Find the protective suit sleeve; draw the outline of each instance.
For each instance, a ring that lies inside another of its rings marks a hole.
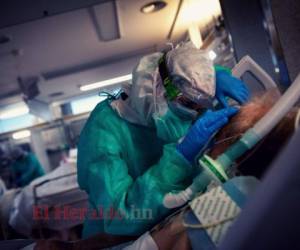
[[[20,177],[20,178],[17,179],[17,184],[23,186],[28,184],[34,179],[40,176],[44,175],[44,173],[45,173],[37,159],[34,155],[30,154],[27,156],[26,163],[27,163],[25,167],[26,167],[26,171],[24,171]]]
[[[138,235],[144,232],[168,214],[169,210],[162,205],[163,196],[168,192],[175,190],[181,190],[187,186],[186,182],[193,170],[192,166],[187,162],[183,156],[176,151],[175,144],[165,144],[162,156],[157,163],[149,167],[148,170],[134,180],[128,172],[128,167],[122,156],[122,152],[121,147],[113,149],[109,146],[114,144],[115,146],[119,144],[114,136],[106,131],[98,131],[102,136],[101,145],[96,146],[98,152],[89,163],[85,180],[79,178],[79,185],[89,193],[89,199],[93,206],[97,208],[98,214],[102,214],[103,223],[105,232],[111,234]]]

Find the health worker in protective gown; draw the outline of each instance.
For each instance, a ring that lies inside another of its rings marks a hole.
[[[11,166],[15,179],[16,185],[19,187],[23,187],[27,185],[33,180],[45,174],[45,172],[43,168],[37,158],[33,153],[29,153],[25,151],[20,147],[16,146],[12,151],[12,158],[13,162]]]
[[[196,158],[206,146],[213,135],[226,124],[231,117],[238,112],[238,109],[227,104],[228,97],[241,104],[245,103],[249,98],[249,93],[244,83],[232,76],[229,71],[220,67],[215,67],[204,51],[195,48],[189,43],[180,46],[165,53],[156,53],[143,57],[133,72],[132,84],[123,85],[124,93],[121,98],[110,98],[98,104],[91,114],[81,134],[78,149],[78,180],[80,187],[89,194],[89,209],[84,226],[83,234],[84,238],[100,232],[115,235],[140,235],[146,231],[173,211],[162,206],[165,193],[184,190],[191,183],[198,170],[196,162]]]

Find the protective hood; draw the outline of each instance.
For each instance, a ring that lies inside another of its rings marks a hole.
[[[200,104],[205,107],[211,106],[212,99],[215,95],[216,86],[215,83],[215,73],[213,63],[209,58],[206,52],[202,50],[196,49],[192,43],[188,43],[184,45],[167,53],[166,58],[166,62],[170,77],[175,86],[179,89],[182,94],[194,102]]]
[[[111,102],[111,106],[123,119],[136,124],[147,126],[153,126],[153,114],[163,116],[168,111],[168,104],[165,95],[165,91],[159,71],[158,64],[159,60],[164,54],[158,52],[146,56],[142,58],[134,70],[133,75],[132,84],[127,84],[123,85],[123,90],[130,96],[125,101],[120,99]],[[203,97],[207,100],[207,97],[213,97],[215,93],[215,83],[213,63],[202,50],[197,49],[188,43],[183,45],[168,52],[166,56],[169,75],[173,82],[179,88],[183,95],[186,95],[194,100]]]
[[[141,59],[139,63],[133,71],[132,76],[132,84],[124,84],[122,88],[129,96],[125,101],[120,99],[112,102],[111,105],[118,113],[122,118],[130,122],[141,125],[148,126],[152,125],[152,116],[156,110],[155,103],[160,103],[160,109],[166,111],[167,107],[166,99],[164,97],[164,93],[165,93],[159,73],[158,68],[158,62],[163,54],[158,52],[146,56]]]

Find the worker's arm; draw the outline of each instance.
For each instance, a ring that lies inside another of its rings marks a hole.
[[[191,174],[193,170],[192,166],[185,159],[181,154],[177,152],[175,144],[168,144],[164,146],[163,152],[162,156],[157,163],[149,168],[145,173],[134,180],[128,172],[128,167],[126,163],[122,158],[122,151],[118,141],[112,134],[105,131],[98,130],[97,132],[100,139],[98,145],[94,145],[98,153],[94,155],[89,154],[89,161],[82,165],[82,158],[87,154],[86,150],[90,152],[89,146],[79,145],[79,156],[78,160],[79,176],[79,185],[88,192],[90,201],[98,209],[100,213],[106,209],[109,213],[103,213],[104,225],[105,233],[129,235],[137,235],[147,230],[166,215],[169,211],[163,207],[162,202],[164,195],[173,190],[181,190],[187,186],[183,184]],[[81,171],[85,171],[85,178],[82,178]],[[114,216],[110,212],[114,210]]]

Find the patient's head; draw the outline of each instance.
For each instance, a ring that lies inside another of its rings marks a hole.
[[[238,160],[239,168],[243,174],[248,174],[260,177],[290,138],[294,131],[294,121],[298,110],[295,108],[290,111],[270,133],[252,150]],[[251,127],[265,115],[277,101],[280,95],[276,90],[270,90],[262,95],[253,98],[251,102],[241,108],[239,113],[231,119],[229,124],[222,129],[216,136],[216,142],[210,153],[213,158],[215,158],[222,153],[232,144],[240,138],[242,134],[246,132]]]

